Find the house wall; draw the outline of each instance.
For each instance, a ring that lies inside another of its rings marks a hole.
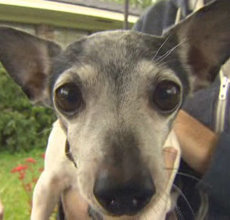
[[[79,5],[73,5],[55,1],[35,0],[32,1],[28,0],[0,0],[0,25],[7,25],[24,30],[43,38],[56,41],[63,46],[65,46],[79,38],[94,32],[115,29],[122,29],[123,25],[124,16],[122,13],[96,8],[87,7]],[[130,14],[129,18],[130,28],[135,23],[138,17]]]
[[[0,25],[13,27],[18,29],[23,30],[29,33],[45,39],[51,40],[55,41],[64,47],[80,38],[89,34],[91,33],[89,32],[75,29],[58,27],[42,24],[38,25],[28,24],[17,23],[9,22],[1,22],[0,20]]]

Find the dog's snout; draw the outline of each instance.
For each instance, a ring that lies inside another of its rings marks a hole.
[[[112,173],[107,173],[107,175],[104,173],[98,176],[95,183],[94,190],[94,194],[96,198],[103,208],[111,214],[116,216],[125,215],[135,215],[147,205],[155,193],[155,187],[151,177],[148,172],[143,172],[131,179],[125,182],[123,180],[119,180],[115,178],[110,174]]]

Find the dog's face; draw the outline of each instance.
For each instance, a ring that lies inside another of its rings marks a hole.
[[[154,201],[164,192],[167,180],[162,157],[162,146],[171,127],[172,122],[181,104],[183,87],[180,79],[173,70],[167,66],[167,61],[157,62],[158,55],[154,55],[162,43],[162,39],[156,39],[151,36],[138,34],[134,32],[116,31],[96,34],[73,44],[58,58],[55,65],[59,66],[60,60],[68,64],[65,70],[55,75],[51,82],[52,99],[54,107],[67,132],[67,137],[74,160],[77,164],[78,180],[79,189],[91,205],[98,210],[114,215],[135,214],[148,203],[154,194]],[[124,196],[121,191],[128,192]],[[138,204],[132,204],[135,199]],[[111,202],[118,203],[112,206]],[[75,53],[80,49],[80,53]],[[133,196],[130,191],[134,191]]]
[[[116,31],[97,33],[72,44],[63,52],[56,44],[42,40],[21,32],[7,28],[0,28],[0,59],[5,67],[32,100],[52,104],[67,134],[67,139],[73,159],[77,165],[76,172],[79,190],[82,195],[94,209],[109,216],[139,216],[144,212],[151,209],[164,192],[168,178],[165,171],[162,150],[163,144],[171,128],[174,119],[184,99],[191,88],[201,85],[212,80],[218,68],[230,56],[230,14],[230,4],[228,0],[223,0],[207,7],[177,26],[162,38],[155,37],[130,31]]]

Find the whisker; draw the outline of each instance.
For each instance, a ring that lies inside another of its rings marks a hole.
[[[177,172],[177,176],[178,175],[190,178],[198,182],[201,180],[197,177],[190,174],[185,173],[181,172]]]
[[[182,197],[186,203],[191,212],[191,213],[195,220],[195,214],[193,209],[191,205],[183,192],[179,187],[174,184],[173,183],[173,188],[177,190],[177,192],[181,195],[179,196],[183,196]]]
[[[200,178],[197,177],[187,173],[181,172],[177,172],[176,176],[177,175],[178,175],[190,178],[198,182],[200,181]],[[176,170],[175,171],[179,170],[176,168],[164,168],[164,170],[169,171],[171,170],[172,171]]]
[[[166,58],[180,46],[186,42],[186,40],[184,40],[180,42],[169,50],[164,54],[157,59],[156,60],[157,62],[161,62]]]
[[[193,175],[187,173],[181,172],[178,171],[176,174],[177,175],[189,178],[196,181],[197,182],[199,182],[201,179],[200,178]],[[164,170],[168,171],[173,170],[171,171],[175,170],[175,171],[179,169],[176,168],[164,168]],[[208,187],[210,187],[212,186],[206,183],[204,184]]]
[[[176,214],[178,218],[178,220],[184,220],[185,219],[182,212],[179,207],[176,206],[175,209]]]
[[[152,59],[152,60],[156,60],[154,59],[156,58],[160,51],[166,43],[170,37],[170,34],[164,41],[158,49],[155,54],[153,58]]]

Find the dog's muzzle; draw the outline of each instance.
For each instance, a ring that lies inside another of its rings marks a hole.
[[[155,187],[153,183],[152,179],[147,169],[142,171],[138,173],[132,173],[134,174],[128,181],[124,181],[121,177],[120,179],[115,177],[112,172],[105,168],[106,169],[101,171],[96,180],[94,187],[94,194],[96,198],[102,207],[111,215],[119,216],[124,215],[134,215],[141,211],[149,202],[155,193]]]

